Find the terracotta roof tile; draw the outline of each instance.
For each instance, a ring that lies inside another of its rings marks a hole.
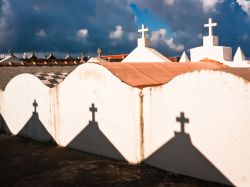
[[[208,62],[203,62],[201,63],[103,63],[99,64],[106,68],[123,82],[134,87],[138,87],[141,88],[151,86],[155,86],[164,84],[168,82],[180,74],[197,70],[206,69],[217,69],[222,67],[220,65]]]
[[[233,68],[230,67],[226,68],[216,69],[216,71],[224,71],[222,72],[230,73],[237,76],[242,78],[248,81],[250,81],[250,68]]]

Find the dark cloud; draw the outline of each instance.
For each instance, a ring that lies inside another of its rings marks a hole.
[[[107,53],[111,50],[114,52],[128,52],[133,48],[133,44],[126,38],[124,38],[124,42],[116,43],[109,38],[109,33],[116,28],[117,25],[122,25],[125,33],[133,31],[137,28],[134,22],[134,14],[130,9],[127,1],[103,0],[99,1],[95,0],[76,0],[72,1],[64,0],[8,0],[2,0],[0,3],[2,10],[0,14],[0,51],[5,52],[10,48],[17,52],[30,51],[54,51],[65,52],[70,51],[73,53],[81,52],[88,53],[95,52],[98,47],[103,48],[103,51]],[[84,32],[79,36],[79,31],[88,29],[88,31],[86,38],[84,38]]]
[[[150,11],[166,25],[168,30],[165,35],[159,30],[157,34],[162,42],[157,43],[153,46],[161,52],[172,55],[180,55],[180,51],[177,51],[173,48],[183,43],[186,50],[201,44],[202,42],[201,34],[204,35],[208,32],[203,26],[210,16],[220,24],[215,30],[216,35],[220,36],[220,45],[232,46],[235,50],[237,46],[242,46],[244,52],[250,57],[250,17],[241,8],[235,0],[146,0],[73,0],[75,1],[64,0],[0,0],[0,52],[5,52],[9,49],[13,49],[15,52],[36,51],[42,52],[55,51],[63,53],[69,51],[75,54],[82,52],[87,53],[95,53],[98,47],[102,48],[104,53],[128,53],[136,46],[136,40],[130,40],[137,30],[134,18],[135,14],[132,10],[129,3],[138,4],[139,8]],[[122,27],[123,37],[110,37],[110,33],[115,31],[118,25]]]
[[[223,45],[232,46],[234,50],[239,46],[243,46],[242,47],[247,56],[250,56],[250,17],[244,12],[236,1],[236,0],[217,0],[212,1],[204,0],[149,0],[146,1],[142,0],[134,0],[140,7],[148,9],[158,15],[166,24],[170,26],[171,30],[174,34],[174,39],[176,43],[180,43],[184,44],[185,48],[188,49],[202,44],[202,38],[197,37],[201,34],[206,36],[207,32],[207,29],[203,28],[204,23],[206,23],[209,17],[213,18],[219,25],[215,30],[215,34],[220,37],[220,44]],[[215,2],[214,4],[210,2]]]

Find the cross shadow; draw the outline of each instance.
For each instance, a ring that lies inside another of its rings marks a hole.
[[[87,127],[82,130],[67,146],[71,148],[77,149],[83,151],[99,155],[110,157],[119,160],[125,160],[125,159],[122,155],[117,149],[102,132],[99,128],[98,122],[95,119],[95,112],[97,112],[97,109],[93,103],[92,102],[91,108],[90,106],[89,110],[92,114],[92,120],[88,123]]]
[[[175,136],[152,154],[145,160],[146,163],[172,172],[189,176],[216,182],[223,183],[229,185],[233,185],[216,167],[193,145],[191,139],[190,135],[185,132],[185,123],[189,123],[189,119],[185,118],[185,114],[181,111],[181,116],[176,118],[176,121],[181,123],[181,132],[174,132]]]
[[[18,133],[18,135],[35,140],[43,142],[52,142],[53,140],[53,138],[47,130],[42,123],[39,118],[39,113],[38,115],[37,110],[38,104],[35,99],[33,104],[34,108],[34,112],[33,112],[31,117],[21,130]]]
[[[0,115],[0,133],[12,134],[11,133],[11,132],[7,124],[2,115],[1,113]]]

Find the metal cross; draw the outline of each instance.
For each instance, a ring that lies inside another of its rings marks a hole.
[[[35,111],[33,112],[37,113],[36,107],[37,109],[38,106],[38,104],[35,99],[33,105],[35,109]]]
[[[90,110],[92,114],[92,122],[95,122],[95,112],[97,112],[97,109],[93,103],[92,102],[92,106],[89,108],[89,112]]]
[[[145,38],[145,32],[148,32],[149,30],[149,29],[144,27],[144,24],[142,24],[142,28],[137,31],[140,33],[142,33],[142,38]]]
[[[180,122],[181,126],[181,133],[185,133],[185,123],[189,123],[189,119],[187,118],[185,118],[185,116],[184,112],[181,112],[180,116],[181,115],[180,117],[176,117],[176,121],[179,122]]]
[[[209,35],[207,36],[213,36],[213,27],[216,27],[217,25],[217,23],[213,23],[211,18],[209,18],[209,23],[204,25],[204,27],[208,27],[209,29]]]

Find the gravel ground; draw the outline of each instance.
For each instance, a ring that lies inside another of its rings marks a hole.
[[[125,162],[113,160],[111,159],[61,147],[51,144],[46,144],[23,138],[2,134],[0,134],[0,186],[30,186],[34,187],[39,186],[92,186],[116,186],[123,187],[150,186],[162,187],[166,186],[177,187],[208,187],[225,186],[220,184],[205,181],[188,177],[182,176],[144,165],[131,165]]]

